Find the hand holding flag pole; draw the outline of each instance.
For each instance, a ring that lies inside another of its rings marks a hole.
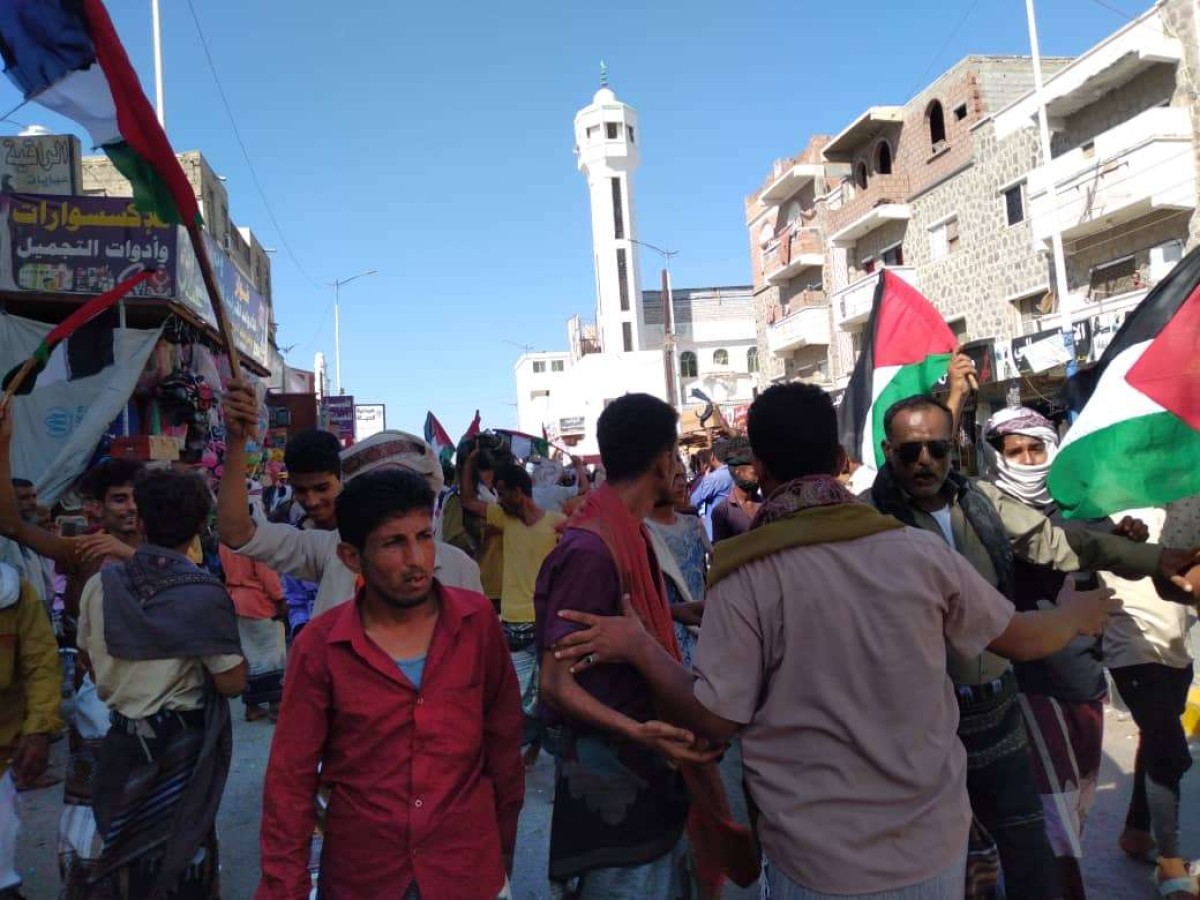
[[[3,379],[4,394],[0,401],[0,412],[6,410],[13,396],[17,394],[28,394],[33,390],[37,377],[44,368],[53,349],[81,327],[112,307],[139,284],[154,274],[156,270],[147,269],[118,284],[108,291],[92,299],[76,310],[47,334],[31,356],[8,372]]]

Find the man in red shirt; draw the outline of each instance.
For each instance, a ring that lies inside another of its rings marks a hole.
[[[506,872],[511,866],[524,788],[521,703],[506,643],[490,602],[480,594],[444,586],[434,579],[433,492],[425,480],[406,471],[387,470],[360,476],[348,484],[337,501],[341,561],[361,577],[356,602],[341,604],[311,622],[293,645],[265,783],[261,838],[262,874],[257,900],[306,900],[310,889],[308,864],[318,782],[330,790],[321,867],[321,895],[329,900],[369,897],[490,899],[507,895]]]

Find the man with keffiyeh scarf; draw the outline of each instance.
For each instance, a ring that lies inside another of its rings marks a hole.
[[[1015,671],[1020,693],[1018,700],[1031,741],[1035,780],[1041,797],[1048,840],[1058,861],[1065,896],[1074,900],[1085,896],[1081,865],[1083,828],[1094,799],[1102,755],[1104,713],[1103,702],[1107,692],[1099,638],[1079,636],[1060,652],[1041,660],[1015,664]],[[1126,516],[1115,529],[1109,519],[1068,521],[1062,517],[1047,488],[1047,477],[1058,450],[1059,436],[1052,423],[1032,408],[1020,407],[1000,410],[985,423],[981,447],[988,479],[1005,494],[1050,519],[1057,527],[1111,532],[1144,542],[1148,536],[1145,524]],[[1067,576],[1053,567],[1015,558],[1013,598],[1018,610],[1034,610],[1052,604]]]

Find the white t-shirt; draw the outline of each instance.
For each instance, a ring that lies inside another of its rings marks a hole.
[[[336,553],[340,538],[338,531],[302,530],[286,524],[266,522],[258,524],[252,538],[236,552],[263,562],[281,574],[289,574],[303,580],[318,582],[318,591],[313,612],[314,617],[353,597],[357,576],[341,562]],[[436,557],[434,575],[442,584],[482,593],[478,566],[467,554],[455,547],[438,541],[436,545]]]
[[[957,546],[953,534],[951,514],[951,506],[948,504],[939,510],[933,511],[930,514],[937,524],[942,532],[948,544],[953,548],[957,550]]]

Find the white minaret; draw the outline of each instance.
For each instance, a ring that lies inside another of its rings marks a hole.
[[[576,155],[579,169],[587,179],[591,205],[594,261],[597,292],[597,327],[603,352],[643,350],[643,309],[633,197],[633,175],[639,164],[638,142],[641,138],[635,110],[617,99],[608,86],[606,68],[601,63],[601,85],[590,104],[578,112],[574,122]]]

